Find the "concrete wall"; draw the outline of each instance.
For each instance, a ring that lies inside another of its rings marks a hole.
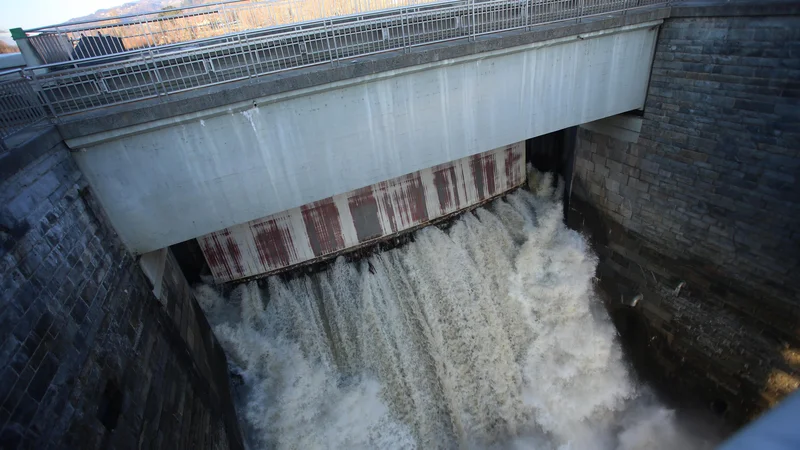
[[[435,62],[253,100],[248,102],[70,140],[78,161],[124,243],[134,252],[146,252],[351,190],[560,129],[641,107],[644,101],[658,22],[650,22]]]
[[[627,126],[624,133],[596,128],[580,131],[575,166],[574,192],[606,222],[598,242],[606,274],[621,283],[624,296],[647,290],[642,313],[652,329],[651,349],[676,382],[694,382],[727,399],[732,415],[744,418],[767,407],[800,385],[800,343],[797,326],[800,321],[800,282],[796,275],[800,253],[800,196],[796,186],[800,165],[800,63],[800,16],[789,15],[756,17],[692,17],[667,19],[660,32],[647,100],[638,138],[629,139],[636,127]],[[681,279],[689,283],[679,296],[662,292],[662,288],[675,288]]]
[[[134,257],[127,252],[105,222],[92,193],[65,146],[50,135],[41,138],[0,158],[0,244],[0,302],[0,447],[5,449],[28,448],[196,448],[241,449],[242,445],[229,392],[226,360],[172,256],[166,254],[159,286],[160,300],[153,295],[153,288]]]

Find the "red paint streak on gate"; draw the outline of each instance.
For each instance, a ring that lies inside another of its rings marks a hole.
[[[376,187],[377,193],[380,197],[380,201],[389,220],[391,231],[393,233],[398,231],[397,217],[396,217],[390,193],[390,183],[385,181],[380,183]]]
[[[479,199],[484,199],[486,194],[485,179],[483,172],[483,166],[481,156],[480,154],[474,155],[470,158],[469,164],[475,186]]]
[[[489,157],[485,157],[483,160],[483,172],[485,176],[485,183],[487,187],[488,196],[493,196],[497,193],[496,178],[496,162],[495,158]]]
[[[389,222],[392,234],[428,220],[428,216],[425,201],[424,190],[419,173],[413,173],[385,182],[380,182],[374,190]]]
[[[410,222],[415,224],[427,221],[429,216],[427,212],[424,189],[420,174],[417,172],[406,176],[404,186],[402,190],[402,204],[407,205],[406,211],[410,216]]]
[[[242,255],[237,243],[232,237],[230,231],[227,229],[220,233],[225,237],[226,243],[226,248],[231,259],[235,270],[235,276],[240,276],[244,275],[245,271],[242,265]]]
[[[250,227],[253,233],[260,261],[266,269],[272,269],[285,266],[294,261],[291,255],[293,252],[293,243],[289,230],[283,228],[273,219],[261,222],[253,223]]]
[[[455,185],[456,179],[455,166],[451,163],[438,166],[433,169],[434,183],[438,197],[441,212],[450,211],[459,207],[460,203],[457,186]]]
[[[303,219],[310,243],[315,256],[320,256],[338,251],[344,248],[344,240],[342,234],[341,223],[338,210],[332,198],[327,198],[320,201],[305,205],[301,209]]]
[[[470,158],[470,166],[478,194],[480,199],[484,199],[495,195],[497,188],[495,183],[496,179],[496,163],[494,155],[477,154]]]
[[[239,277],[244,276],[245,272],[241,262],[241,253],[237,244],[231,235],[229,230],[225,229],[213,234],[208,235],[203,238],[204,250],[210,268],[215,275],[222,278],[233,279]]]
[[[506,151],[505,164],[505,171],[508,183],[515,185],[523,181],[521,178],[521,171],[519,170],[520,160],[524,157],[524,153],[519,153],[509,150],[513,147],[509,146]],[[524,173],[524,163],[522,172]]]
[[[211,234],[202,238],[204,254],[205,255],[210,268],[216,278],[228,279],[232,279],[232,272],[230,267],[227,263],[227,255],[219,241],[217,234]]]
[[[381,226],[378,214],[378,203],[373,193],[372,186],[356,189],[348,199],[348,203],[359,243],[380,236],[385,233]]]

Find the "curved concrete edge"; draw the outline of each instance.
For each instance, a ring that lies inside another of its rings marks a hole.
[[[226,114],[230,114],[291,99],[376,81],[433,69],[438,67],[454,65],[547,47],[576,41],[617,34],[659,26],[664,20],[655,20],[621,27],[589,32],[507,48],[478,53],[452,59],[440,60],[398,69],[389,70],[375,74],[351,78],[341,81],[317,85],[306,88],[288,91],[211,108],[195,112],[150,121],[129,126],[64,140],[68,147],[75,151],[114,140],[146,132],[183,124],[189,122],[207,119]]]
[[[59,119],[58,129],[71,148],[78,149],[75,139],[114,130],[119,130],[158,121],[220,108],[226,110],[231,105],[242,103],[252,107],[253,100],[353,79],[404,69],[412,69],[417,66],[468,57],[484,58],[486,53],[549,41],[643,24],[663,19],[669,16],[670,8],[661,7],[587,19],[580,23],[560,23],[538,26],[531,30],[514,31],[480,36],[474,41],[458,40],[416,47],[409,52],[395,51],[347,60],[334,65],[328,63],[200,89],[156,99],[146,100],[66,117]]]

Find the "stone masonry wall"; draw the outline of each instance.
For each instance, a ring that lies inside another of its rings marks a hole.
[[[797,326],[800,321],[800,279],[796,275],[800,253],[800,191],[795,187],[800,169],[800,16],[688,17],[666,19],[660,31],[640,135],[637,142],[627,142],[581,128],[576,152],[574,193],[602,217],[605,236],[601,240],[602,266],[628,281],[628,295],[647,290],[652,294],[643,311],[664,342],[663,351],[676,373],[691,371],[732,402],[740,402],[738,413],[748,416],[766,408],[800,385],[800,338]],[[679,296],[668,293],[682,279],[688,284]]]
[[[0,158],[3,176],[0,192],[0,270],[2,276],[0,322],[0,448],[49,448],[242,448],[229,391],[225,358],[171,255],[167,260],[161,300],[156,299],[136,259],[126,252],[104,221],[86,183],[63,143],[50,144],[46,149],[33,149],[42,156],[21,165],[14,151]]]

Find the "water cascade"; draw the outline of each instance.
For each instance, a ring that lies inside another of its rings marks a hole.
[[[522,190],[458,218],[445,230],[429,227],[416,232],[412,243],[351,263],[340,258],[328,270],[286,281],[272,276],[263,288],[254,282],[238,286],[226,300],[210,286],[198,286],[196,294],[242,383],[240,416],[253,447],[289,449],[340,448],[430,449],[443,448],[490,449],[666,449],[711,447],[681,431],[673,412],[661,406],[633,378],[625,363],[614,328],[592,286],[597,261],[584,237],[562,225],[561,189],[554,189],[547,175],[534,193]]]

